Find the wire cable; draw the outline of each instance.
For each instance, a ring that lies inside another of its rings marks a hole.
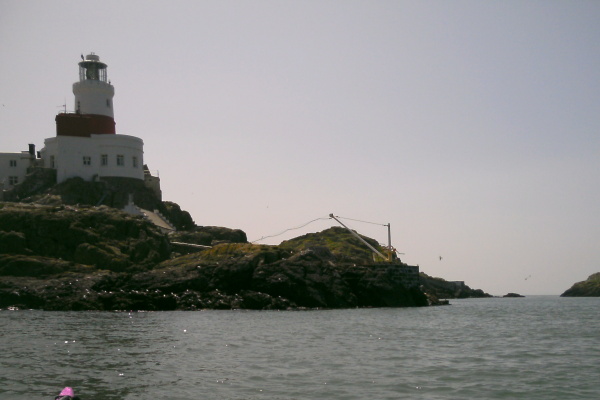
[[[292,230],[296,230],[304,227],[316,221],[321,220],[327,220],[332,219],[329,217],[321,217],[312,220],[302,225],[296,227],[290,228],[287,229],[277,234],[272,235],[268,236],[264,236],[259,239],[250,242],[250,243],[254,243],[269,238],[280,236],[287,232]]]
[[[338,218],[354,221],[359,222],[371,224],[375,225],[388,226],[388,224],[384,224],[372,222],[355,219],[350,218],[346,217],[336,216]]]

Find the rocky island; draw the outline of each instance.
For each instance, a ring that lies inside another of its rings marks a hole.
[[[600,297],[600,272],[590,275],[587,280],[575,283],[572,287],[565,291],[560,297]]]
[[[333,228],[284,242],[277,246],[257,245],[247,242],[246,234],[240,230],[217,227],[197,226],[190,215],[175,203],[162,201],[160,179],[144,163],[143,138],[117,133],[113,107],[114,88],[107,76],[107,66],[96,53],[90,53],[78,62],[79,80],[72,84],[75,108],[73,112],[61,111],[55,116],[56,136],[44,139],[44,148],[36,152],[34,143],[29,143],[27,151],[0,154],[0,307],[31,308],[50,310],[179,310],[244,308],[249,309],[277,309],[422,306],[441,303],[438,298],[484,296],[483,292],[469,289],[463,282],[449,282],[419,274],[419,267],[406,265],[398,259],[384,261],[383,249],[375,240],[358,236],[341,228]],[[364,242],[382,256],[377,262]]]
[[[160,201],[142,188],[98,182],[87,182],[76,178],[59,185],[37,186],[25,193],[22,186],[17,193],[20,201],[0,203],[0,308],[11,307],[51,310],[186,310],[209,309],[282,309],[425,306],[439,303],[438,298],[485,297],[490,295],[471,289],[463,283],[449,282],[423,274],[411,276],[409,271],[419,271],[397,260],[393,263],[375,262],[370,250],[345,229],[334,227],[319,233],[305,235],[274,246],[248,243],[244,232],[236,229],[196,226],[190,215],[174,203]],[[178,229],[167,233],[146,218],[119,210],[127,202],[123,187],[132,192],[137,202],[158,208]],[[364,237],[374,247],[383,250],[375,240]],[[102,205],[92,205],[101,194],[104,200]]]

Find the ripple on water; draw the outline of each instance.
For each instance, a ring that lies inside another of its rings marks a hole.
[[[110,400],[217,398],[222,399],[395,399],[399,397],[431,399],[484,398],[598,399],[600,394],[597,378],[600,374],[599,322],[596,313],[600,299],[563,302],[558,296],[548,298],[461,300],[449,307],[410,309],[374,309],[300,312],[266,312],[230,311],[145,313],[69,313],[32,311],[0,312],[0,334],[5,344],[0,362],[0,398],[31,400],[53,398],[64,385],[74,386],[83,399]]]

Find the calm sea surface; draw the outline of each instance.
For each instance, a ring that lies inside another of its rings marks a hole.
[[[53,399],[64,386],[73,386],[82,400],[135,399],[554,399],[600,399],[600,298],[562,298],[554,296],[535,296],[525,298],[452,300],[450,307],[332,310],[292,312],[222,311],[181,312],[78,312],[0,311],[0,399]]]

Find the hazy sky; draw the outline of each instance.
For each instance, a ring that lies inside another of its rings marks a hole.
[[[54,118],[66,100],[67,110],[73,111],[72,83],[78,80],[79,55],[94,52],[108,65],[108,76],[115,88],[114,106],[118,132],[143,138],[146,164],[160,175],[164,200],[174,201],[191,213],[196,223],[243,229],[251,241],[333,214],[392,226],[392,244],[403,254],[402,260],[433,276],[462,281],[490,293],[558,294],[600,269],[600,136],[600,1],[326,1],[0,1],[0,152],[26,151],[28,142],[42,148],[44,139],[56,135]],[[337,225],[333,220],[318,220],[300,229],[259,242],[270,244]],[[354,229],[386,244],[388,230],[382,226],[346,221]]]

